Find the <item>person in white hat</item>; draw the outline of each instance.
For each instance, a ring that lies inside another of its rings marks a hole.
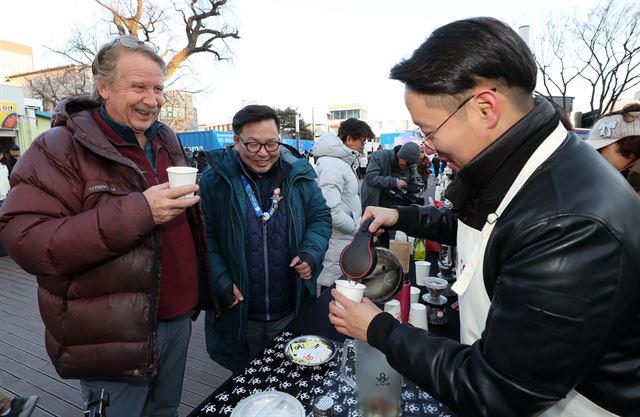
[[[623,171],[633,166],[640,158],[640,103],[626,105],[622,110],[607,114],[600,118],[593,127],[587,142],[591,145],[608,161],[619,171]]]

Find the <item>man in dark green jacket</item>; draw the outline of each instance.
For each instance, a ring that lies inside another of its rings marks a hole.
[[[208,352],[212,359],[234,371],[241,369],[248,360],[262,351],[272,338],[285,328],[316,296],[316,282],[331,234],[331,214],[316,180],[316,174],[306,159],[295,150],[281,143],[278,136],[279,120],[274,110],[266,106],[250,105],[239,111],[233,118],[234,146],[209,153],[209,167],[205,170],[200,183],[205,217],[209,256],[212,267],[211,281],[219,296],[222,315],[207,314],[205,327]]]

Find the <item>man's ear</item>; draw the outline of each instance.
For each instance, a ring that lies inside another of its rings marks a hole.
[[[477,110],[477,115],[480,121],[486,129],[492,129],[496,127],[500,121],[501,111],[500,103],[495,91],[491,89],[486,88],[477,92],[473,100],[475,101]]]
[[[97,78],[97,88],[99,93],[103,100],[104,101],[108,100],[109,93],[109,89],[106,80],[101,76]]]
[[[239,140],[239,136],[236,134],[235,133],[233,137],[234,143],[234,148],[237,150],[240,145]]]

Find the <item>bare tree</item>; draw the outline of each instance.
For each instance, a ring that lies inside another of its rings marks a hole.
[[[569,86],[581,73],[585,69],[586,65],[577,66],[580,64],[570,50],[567,52],[567,40],[564,34],[566,33],[566,23],[560,26],[553,20],[547,22],[543,34],[540,38],[540,40],[535,58],[538,69],[539,69],[544,91],[536,91],[536,92],[549,98],[556,96],[562,97],[562,104],[558,103],[566,113],[569,110],[567,101]]]
[[[196,54],[210,54],[213,62],[231,59],[231,54],[228,39],[240,39],[238,30],[229,25],[223,16],[229,0],[94,0],[106,13],[107,36],[130,35],[154,45],[167,64],[167,74],[168,86],[180,78],[179,70],[186,65],[188,59]],[[92,87],[91,77],[85,78],[100,44],[108,39],[95,35],[106,31],[94,28],[77,27],[73,29],[63,48],[47,48],[52,52],[61,55],[74,66],[74,70],[67,72],[56,71],[29,80],[29,85],[35,96],[55,105],[61,98],[73,95],[89,93]],[[183,90],[199,90],[186,85]],[[193,74],[192,70],[185,70],[182,74]],[[182,30],[171,30],[178,27]]]
[[[180,67],[190,56],[200,53],[210,53],[219,61],[229,59],[229,50],[227,39],[239,39],[238,30],[229,26],[221,17],[228,0],[170,0],[171,6],[180,20],[186,36],[179,41],[174,42],[175,38],[169,29],[169,23],[174,17],[155,0],[94,0],[109,13],[111,22],[115,27],[118,35],[131,35],[160,47],[160,42],[167,42],[164,48],[160,48],[167,62],[167,78],[171,78]]]
[[[553,96],[552,92],[557,91],[558,95],[566,97],[570,84],[577,80],[582,80],[590,86],[590,110],[601,114],[611,111],[622,95],[640,84],[640,2],[627,0],[605,0],[597,5],[583,18],[576,15],[569,18],[556,16],[547,24],[545,33],[542,37],[542,44],[536,52],[536,60],[547,96]],[[557,27],[557,21],[566,21],[566,26]]]

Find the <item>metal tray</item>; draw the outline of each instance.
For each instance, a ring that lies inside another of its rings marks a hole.
[[[304,335],[292,339],[284,346],[284,353],[287,359],[296,364],[303,366],[318,366],[328,362],[334,358],[337,350],[335,344],[329,339],[320,336],[312,335]]]

